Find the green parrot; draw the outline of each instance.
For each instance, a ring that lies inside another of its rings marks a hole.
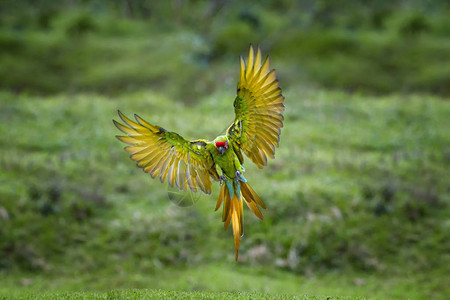
[[[184,191],[191,190],[196,193],[198,189],[207,194],[211,194],[212,179],[220,182],[221,188],[215,211],[223,204],[222,220],[226,231],[231,221],[233,230],[235,249],[235,259],[237,260],[240,241],[243,231],[243,201],[259,219],[264,219],[259,207],[266,208],[264,203],[247,182],[243,165],[244,159],[242,152],[261,169],[267,164],[267,156],[274,159],[275,147],[279,147],[279,137],[283,125],[284,99],[274,69],[270,70],[270,60],[268,56],[263,62],[259,46],[256,53],[251,45],[247,65],[241,56],[240,61],[240,78],[237,88],[237,96],[234,101],[235,115],[234,121],[227,130],[225,135],[219,136],[212,141],[200,140],[188,141],[178,134],[149,123],[135,114],[135,120],[129,119],[119,111],[118,114],[125,125],[113,120],[116,127],[126,135],[116,137],[121,141],[130,145],[124,149],[131,154],[130,158],[141,168],[153,178],[159,177],[162,184],[166,179],[169,185]]]

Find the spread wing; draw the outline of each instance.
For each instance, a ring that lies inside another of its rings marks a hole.
[[[185,139],[176,133],[168,131],[161,127],[153,125],[145,121],[135,114],[136,121],[129,119],[119,111],[118,113],[125,125],[120,124],[114,120],[113,121],[117,128],[127,135],[125,136],[115,136],[121,141],[130,145],[124,149],[131,154],[130,158],[137,163],[137,166],[141,168],[155,179],[158,175],[162,183],[166,178],[170,186],[176,185],[180,190],[187,190],[189,187],[193,192],[197,192],[197,185],[204,193],[211,194],[211,184],[210,175],[217,181],[218,177],[213,160],[209,152],[206,148],[207,142],[203,140],[189,141]]]
[[[232,142],[235,152],[239,152],[238,156],[241,161],[243,160],[242,155],[239,150],[240,148],[260,169],[267,164],[267,156],[274,159],[275,149],[279,144],[279,138],[284,118],[282,114],[284,110],[284,98],[278,83],[274,69],[270,70],[270,60],[267,56],[263,64],[261,58],[261,52],[258,46],[256,57],[252,46],[251,45],[247,65],[243,58],[240,59],[240,80],[237,87],[237,96],[234,102],[235,112],[235,119],[232,125],[228,128],[227,133],[228,137]]]

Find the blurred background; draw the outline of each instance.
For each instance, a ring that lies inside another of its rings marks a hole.
[[[136,0],[94,1],[4,1],[0,1],[0,292],[59,290],[108,290],[116,288],[159,288],[172,290],[239,291],[340,296],[440,298],[449,297],[450,201],[450,8],[447,1],[386,1],[278,0],[250,1],[202,0],[140,1]],[[246,178],[268,206],[263,222],[245,210],[245,234],[241,242],[239,263],[235,263],[232,230],[224,231],[220,212],[213,212],[218,194],[218,183],[211,196],[195,196],[195,206],[181,207],[169,201],[167,187],[137,168],[114,136],[119,133],[112,123],[119,109],[126,114],[138,113],[143,118],[189,138],[212,139],[223,131],[234,118],[233,103],[239,72],[239,55],[247,56],[249,44],[260,45],[264,54],[269,54],[286,98],[285,124],[276,157],[261,171],[246,159]]]

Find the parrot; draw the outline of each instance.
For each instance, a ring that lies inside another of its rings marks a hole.
[[[130,154],[130,158],[141,168],[153,178],[158,178],[163,183],[167,180],[168,184],[183,191],[202,192],[211,195],[212,181],[218,181],[220,186],[219,197],[215,208],[216,212],[223,204],[222,221],[226,230],[232,223],[235,251],[235,260],[238,260],[240,242],[243,235],[243,201],[255,215],[262,220],[263,216],[260,209],[266,209],[266,205],[249,184],[244,175],[245,169],[243,152],[259,169],[267,165],[267,157],[274,159],[275,148],[279,146],[281,130],[283,126],[284,98],[274,69],[270,69],[270,57],[266,56],[263,62],[260,46],[255,50],[251,44],[247,62],[240,56],[240,76],[237,88],[237,95],[234,101],[235,118],[224,134],[211,141],[201,139],[189,141],[178,134],[148,122],[135,114],[133,120],[118,111],[119,116],[123,124],[113,120],[114,125],[126,135],[116,135],[117,139],[129,145],[123,149]]]

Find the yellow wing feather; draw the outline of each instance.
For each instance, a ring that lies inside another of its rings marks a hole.
[[[275,70],[270,70],[270,60],[268,56],[262,64],[262,55],[259,46],[255,54],[253,47],[251,45],[248,58],[248,63],[246,64],[243,58],[240,59],[240,79],[237,89],[237,96],[234,103],[235,111],[235,120],[232,125],[228,128],[227,133],[229,138],[232,142],[235,150],[242,150],[260,169],[267,164],[267,156],[274,159],[275,149],[279,144],[279,137],[283,123],[284,99],[276,77]]]
[[[167,179],[170,186],[176,186],[181,190],[191,189],[195,193],[200,188],[204,193],[211,194],[211,175],[216,181],[218,179],[213,160],[206,148],[207,142],[202,140],[192,141],[186,140],[176,133],[170,132],[158,126],[152,125],[135,114],[136,121],[129,119],[119,111],[118,113],[125,125],[113,120],[117,128],[127,135],[125,136],[116,136],[120,141],[129,144],[125,149],[130,154],[130,158],[137,163],[137,166],[141,168],[153,178],[159,176],[161,183]]]

